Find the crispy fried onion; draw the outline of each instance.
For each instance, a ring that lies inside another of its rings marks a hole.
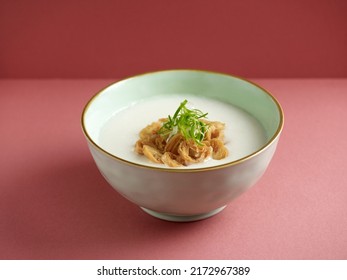
[[[170,167],[179,167],[201,162],[210,157],[217,160],[223,159],[228,156],[228,151],[224,144],[224,132],[225,124],[217,121],[211,121],[203,120],[208,125],[208,129],[202,142],[202,144],[198,144],[192,139],[185,139],[181,133],[177,133],[172,136],[163,136],[158,133],[165,119],[160,119],[160,120],[149,125],[140,131],[139,135],[140,139],[135,143],[135,150],[138,154],[146,156],[151,161],[157,163],[164,164]]]

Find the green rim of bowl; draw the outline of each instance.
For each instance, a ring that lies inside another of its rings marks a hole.
[[[128,77],[112,83],[102,89],[93,96],[87,103],[84,108],[82,112],[81,120],[82,130],[85,136],[92,145],[100,151],[106,155],[114,159],[129,165],[147,169],[156,170],[162,172],[175,172],[182,173],[199,172],[211,170],[222,169],[230,166],[235,165],[248,160],[256,156],[269,147],[279,136],[283,128],[284,122],[284,115],[283,110],[280,104],[274,96],[268,91],[262,87],[255,83],[245,78],[220,72],[204,70],[188,69],[173,69],[171,70],[164,70],[148,72]],[[156,167],[132,162],[116,156],[110,153],[99,146],[90,136],[87,131],[84,120],[86,112],[95,99],[111,86],[115,84],[121,83],[134,78],[147,75],[152,75],[157,73],[166,72],[182,72],[180,71],[192,72],[211,73],[209,74],[221,75],[233,78],[238,79],[251,84],[256,87],[260,89],[270,97],[276,105],[280,116],[280,120],[276,131],[272,137],[260,148],[254,152],[246,156],[236,160],[226,163],[218,165],[208,167],[198,168],[191,168],[187,169],[181,168]]]

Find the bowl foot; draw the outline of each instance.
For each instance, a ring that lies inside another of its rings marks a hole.
[[[189,222],[196,221],[208,218],[217,214],[223,210],[226,206],[226,205],[206,213],[193,215],[175,215],[164,213],[157,212],[143,207],[140,207],[141,209],[150,215],[157,218],[168,221],[177,222]]]

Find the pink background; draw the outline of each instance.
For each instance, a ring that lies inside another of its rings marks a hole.
[[[182,1],[137,0],[111,1],[42,1],[0,1],[0,259],[347,259],[347,131],[345,121],[347,117],[347,0],[308,1],[247,0],[243,1]],[[88,150],[80,125],[80,117],[84,105],[99,90],[115,80],[138,73],[170,68],[195,68],[213,70],[247,77],[269,90],[282,104],[285,114],[285,127],[276,154],[265,175],[253,188],[229,205],[224,211],[212,218],[194,223],[169,223],[149,216],[115,192],[100,175]]]
[[[0,123],[2,132],[0,166],[1,177],[0,194],[0,258],[21,259],[211,259],[347,259],[347,177],[346,173],[347,151],[347,135],[345,121],[347,117],[347,79],[253,79],[258,83],[273,92],[281,103],[285,112],[285,126],[274,158],[263,178],[250,190],[232,203],[218,215],[204,221],[180,224],[162,221],[148,215],[114,191],[106,182],[97,169],[88,150],[79,122],[81,111],[85,103],[97,90],[109,84],[110,80],[0,80],[1,101],[0,106]]]
[[[67,0],[53,1],[38,0],[30,1],[21,0],[11,1],[0,0],[0,77],[9,78],[121,78],[142,72],[172,68],[193,68],[206,69],[232,73],[248,77],[346,77],[347,69],[347,0],[300,0],[288,1],[266,0],[262,1],[254,0],[235,1],[231,0],[182,0],[172,1],[150,0],[96,0],[74,1]]]

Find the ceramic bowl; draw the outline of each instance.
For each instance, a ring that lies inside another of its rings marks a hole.
[[[204,219],[216,214],[225,208],[227,204],[254,185],[262,176],[266,170],[275,152],[283,126],[284,119],[283,112],[279,103],[269,92],[257,85],[245,79],[225,74],[198,70],[167,70],[144,74],[122,80],[110,85],[96,94],[85,106],[82,116],[82,128],[92,156],[100,172],[111,186],[124,197],[137,205],[149,214],[158,218],[171,221],[192,221]],[[99,134],[103,125],[115,112],[140,100],[159,95],[175,93],[187,93],[220,100],[225,103],[234,105],[246,111],[258,120],[265,130],[266,140],[263,146],[242,158],[219,165],[205,168],[174,169],[167,167],[154,167],[128,161],[113,154],[101,146],[99,142]]]

